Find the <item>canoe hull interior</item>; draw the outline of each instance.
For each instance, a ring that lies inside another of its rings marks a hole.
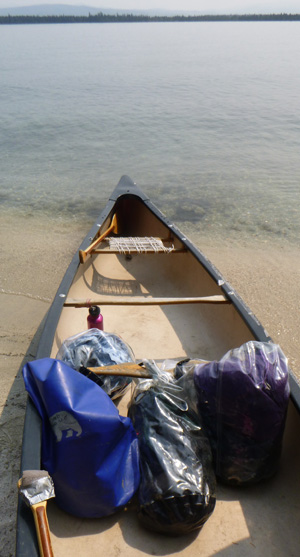
[[[75,255],[54,299],[40,341],[37,357],[55,357],[64,340],[87,329],[88,304],[90,300],[97,301],[104,317],[104,330],[118,335],[131,346],[137,360],[145,358],[160,361],[167,359],[197,358],[207,360],[218,359],[231,349],[251,340],[268,341],[269,337],[260,324],[220,274],[204,256],[151,202],[127,177],[123,177],[103,212],[79,249],[88,250],[89,243],[109,229],[115,214],[117,225],[111,236],[126,238],[137,237],[161,238],[170,252],[143,252],[119,253],[110,250],[106,239],[95,248],[95,252],[87,255],[83,264],[79,262],[79,253]],[[133,507],[111,518],[95,520],[79,520],[58,509],[54,501],[49,502],[49,518],[55,555],[116,555],[132,557],[143,554],[170,554],[192,556],[201,552],[202,557],[218,553],[226,555],[283,555],[296,553],[300,540],[295,516],[291,516],[284,532],[280,525],[281,517],[277,511],[279,499],[286,498],[285,514],[300,488],[296,473],[296,463],[300,464],[299,450],[294,444],[299,428],[299,415],[291,403],[281,471],[276,478],[263,485],[238,491],[218,486],[216,510],[199,535],[195,534],[175,540],[152,534],[139,528]],[[22,460],[22,470],[40,467],[40,447],[41,443],[40,420],[30,402],[26,414]],[[17,556],[38,555],[31,514],[20,501],[18,515]],[[299,386],[294,384],[294,400],[298,397]],[[120,407],[121,414],[126,412],[126,399]],[[270,550],[265,547],[265,538],[270,541]],[[292,480],[298,484],[298,490],[293,489]],[[216,295],[219,301],[210,301]],[[158,303],[163,298],[166,303]]]
[[[92,256],[78,272],[69,292],[69,299],[98,299],[104,319],[105,330],[119,335],[131,346],[137,359],[146,358],[160,359],[165,358],[199,357],[205,359],[213,359],[221,357],[227,350],[254,338],[247,326],[232,304],[199,304],[145,305],[130,305],[130,300],[135,297],[156,298],[178,298],[190,296],[211,296],[221,292],[204,270],[198,268],[191,253],[183,254],[145,254],[135,255],[129,260],[123,255]],[[86,329],[88,311],[87,307],[82,308],[64,307],[59,321],[51,354],[54,358],[63,340]],[[113,296],[125,298],[129,305],[105,305],[106,300]]]
[[[119,335],[131,346],[137,358],[150,358],[159,359],[166,358],[197,357],[205,359],[217,359],[229,349],[257,337],[232,303],[208,304],[139,305],[129,305],[137,297],[144,297],[149,299],[166,298],[205,297],[224,294],[222,287],[205,267],[199,264],[199,260],[176,235],[175,227],[170,227],[152,213],[144,202],[132,196],[119,199],[117,206],[109,215],[101,228],[101,232],[109,226],[114,212],[117,214],[118,234],[124,237],[157,237],[169,240],[166,245],[174,247],[170,253],[141,253],[119,254],[111,253],[106,246],[98,253],[88,256],[84,264],[79,266],[67,296],[70,300],[98,300],[104,317],[105,330]],[[51,354],[55,357],[62,341],[72,335],[86,329],[87,308],[64,307],[60,317]],[[120,298],[127,300],[128,306],[117,305]],[[112,298],[116,298],[112,305],[103,305]]]

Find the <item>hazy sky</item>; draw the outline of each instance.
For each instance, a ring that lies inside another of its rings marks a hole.
[[[37,4],[59,4],[86,5],[91,7],[125,9],[166,9],[175,10],[179,12],[191,10],[215,13],[278,13],[282,12],[289,13],[300,13],[300,0],[198,0],[0,0],[0,8],[25,6]]]

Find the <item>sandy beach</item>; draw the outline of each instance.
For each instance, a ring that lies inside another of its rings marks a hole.
[[[74,221],[68,224],[58,220],[54,222],[20,216],[16,214],[17,227],[13,227],[11,215],[3,215],[0,226],[2,253],[2,266],[0,290],[2,314],[0,335],[1,349],[0,401],[1,409],[0,435],[1,441],[0,471],[1,475],[0,555],[7,557],[14,555],[17,495],[16,485],[19,474],[22,430],[26,400],[21,373],[24,362],[34,358],[41,325],[54,295],[72,256],[92,223],[78,223]],[[199,238],[189,233],[189,237],[196,243],[237,291],[261,322],[274,341],[279,344],[288,357],[294,373],[300,377],[300,346],[299,341],[300,319],[298,288],[300,276],[300,250],[295,247],[267,243],[257,240],[225,242],[221,244],[211,238],[204,238],[199,243]]]

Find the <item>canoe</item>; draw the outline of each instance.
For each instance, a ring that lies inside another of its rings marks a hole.
[[[207,361],[219,359],[229,350],[252,340],[267,342],[271,340],[261,324],[219,272],[186,236],[156,208],[149,198],[127,176],[123,176],[111,196],[104,210],[88,234],[71,262],[49,310],[35,358],[55,357],[63,341],[87,328],[88,305],[100,305],[104,318],[104,329],[121,337],[132,349],[136,360],[151,359],[160,362],[169,359],[200,358]],[[290,399],[279,473],[271,480],[246,488],[218,485],[215,511],[199,532],[177,538],[167,537],[145,530],[138,524],[135,513],[127,509],[114,516],[97,519],[76,518],[59,509],[54,500],[49,501],[48,514],[54,555],[101,556],[176,555],[180,556],[241,555],[297,555],[299,550],[300,490],[299,476],[300,456],[299,430],[300,387],[295,377],[290,371]],[[41,420],[32,402],[28,399],[24,427],[21,470],[40,470],[41,438]],[[38,554],[36,534],[30,510],[19,497],[16,555],[33,557]],[[126,412],[126,405],[120,407],[121,414]]]

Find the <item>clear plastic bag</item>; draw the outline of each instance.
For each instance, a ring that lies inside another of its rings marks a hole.
[[[122,340],[119,336],[96,329],[90,329],[66,339],[63,343],[57,354],[57,358],[76,370],[81,372],[86,375],[85,370],[80,368],[93,367],[98,367],[118,364],[135,361],[135,357],[129,345]],[[130,377],[118,376],[98,376],[94,374],[89,374],[89,378],[98,384],[113,400],[123,395],[127,387],[131,381]]]
[[[202,527],[213,511],[215,504],[215,479],[209,442],[203,431],[201,421],[197,412],[197,402],[192,374],[176,381],[168,371],[159,370],[154,362],[143,362],[153,375],[153,379],[139,381],[129,408],[129,413],[139,440],[141,478],[138,494],[138,516],[141,523],[149,529],[171,535],[181,535]]]
[[[287,359],[278,345],[252,341],[226,353],[221,360],[194,365],[194,377],[198,398],[199,410],[202,416],[211,444],[217,478],[227,483],[237,485],[254,483],[272,476],[278,468],[289,397],[288,366]]]

